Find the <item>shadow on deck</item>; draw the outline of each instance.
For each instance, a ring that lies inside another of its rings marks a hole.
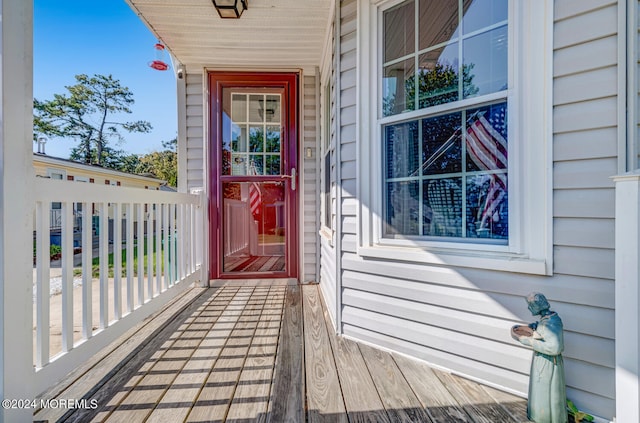
[[[125,422],[305,422],[324,421],[347,422],[526,422],[526,400],[429,367],[424,363],[376,349],[335,335],[315,285],[227,286],[206,289],[194,288],[152,319],[145,322],[105,353],[74,373],[42,397],[72,400],[86,399],[77,409],[50,408],[37,411],[33,421],[85,422],[90,421]]]

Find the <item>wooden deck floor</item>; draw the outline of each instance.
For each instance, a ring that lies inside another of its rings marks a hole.
[[[42,413],[36,415],[36,420],[80,422],[95,421],[118,422],[342,422],[526,422],[525,400],[429,367],[423,363],[383,351],[334,335],[325,312],[316,286],[228,286],[206,289],[133,354],[129,354],[125,363],[88,396],[100,406],[96,409],[82,409],[54,418]]]

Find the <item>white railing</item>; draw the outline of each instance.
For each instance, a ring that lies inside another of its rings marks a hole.
[[[203,226],[202,195],[187,194],[102,185],[86,184],[35,178],[35,206],[34,335],[35,392],[41,392],[178,294],[192,283],[207,276],[201,266],[203,255],[203,236],[198,233]],[[60,203],[61,259],[50,263],[51,203]],[[87,217],[82,219],[79,228],[74,226],[73,211],[80,208]],[[74,240],[80,240],[81,253],[74,247]]]
[[[258,234],[258,230],[257,223],[254,219],[250,210],[250,206],[248,201],[244,201],[231,199],[224,199],[224,216],[226,216],[224,226],[224,257],[240,254],[249,254],[253,255],[257,254]]]

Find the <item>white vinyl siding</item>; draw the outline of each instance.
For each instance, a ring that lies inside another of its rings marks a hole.
[[[318,190],[316,189],[317,169],[316,155],[318,151],[316,147],[318,126],[317,117],[317,106],[319,102],[316,91],[316,76],[304,76],[301,82],[304,99],[302,110],[303,127],[302,132],[302,140],[300,144],[301,170],[303,189],[303,196],[300,200],[302,204],[302,213],[300,217],[300,228],[303,232],[302,236],[303,242],[303,262],[300,282],[311,282],[317,280],[316,269],[316,259],[318,255],[316,239],[319,227],[318,223],[320,218],[319,208],[320,202]],[[307,158],[306,148],[310,148],[316,153]]]
[[[524,297],[531,291],[543,292],[564,321],[567,395],[581,409],[609,420],[615,415],[614,280],[614,188],[609,177],[617,173],[617,2],[609,0],[555,0],[554,6],[553,73],[553,275],[549,276],[450,266],[444,255],[440,265],[363,257],[358,254],[358,212],[360,208],[355,189],[356,131],[355,121],[356,45],[355,40],[356,0],[342,1],[341,40],[341,124],[339,141],[341,150],[341,233],[335,234],[341,245],[342,330],[345,335],[401,352],[523,395],[527,392],[531,350],[516,343],[510,338],[509,327],[515,323],[535,321],[527,309]],[[359,143],[371,143],[370,139],[359,139]]]
[[[188,73],[186,76],[186,132],[187,154],[186,164],[187,174],[187,190],[193,188],[204,187],[204,180],[205,176],[204,167],[205,160],[204,141],[204,116],[203,73]]]

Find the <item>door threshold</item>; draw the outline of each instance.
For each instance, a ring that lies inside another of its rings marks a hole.
[[[265,278],[258,278],[254,279],[213,279],[209,281],[209,287],[238,286],[276,286],[297,285],[298,282],[296,278],[273,278],[269,279]]]

